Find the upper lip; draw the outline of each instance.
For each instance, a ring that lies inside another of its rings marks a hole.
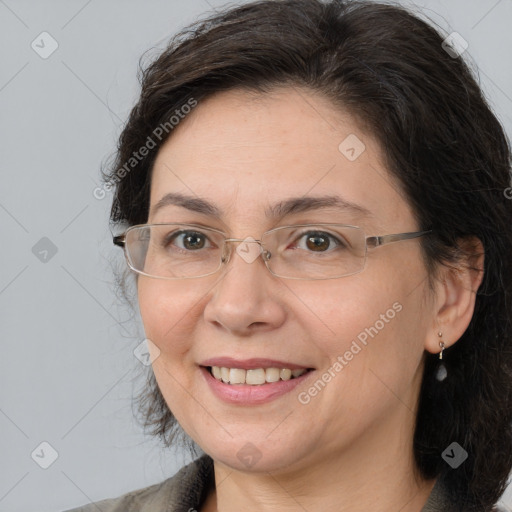
[[[211,358],[201,362],[200,365],[206,367],[211,366],[233,368],[249,370],[247,369],[268,368],[284,368],[293,370],[296,369],[311,369],[311,367],[283,361],[265,358],[254,358],[242,360],[238,360],[230,357],[218,357],[216,358]]]

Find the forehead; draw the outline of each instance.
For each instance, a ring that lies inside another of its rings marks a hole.
[[[241,90],[218,93],[201,102],[173,131],[170,137],[160,149],[154,165],[151,185],[150,218],[157,214],[157,207],[168,193],[205,199],[217,206],[216,213],[226,221],[228,216],[266,217],[281,202],[291,197],[340,197],[345,203],[359,206],[376,218],[382,218],[391,222],[399,215],[411,215],[397,183],[384,167],[379,144],[368,134],[362,131],[355,120],[324,98],[305,90],[294,88],[282,88],[266,94],[258,94]],[[167,210],[175,212],[180,206],[168,201]]]

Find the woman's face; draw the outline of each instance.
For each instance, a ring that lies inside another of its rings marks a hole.
[[[308,467],[340,455],[359,457],[364,449],[375,453],[383,439],[412,436],[425,344],[433,329],[426,293],[426,274],[417,239],[369,249],[366,267],[361,273],[330,280],[293,280],[276,277],[268,271],[262,258],[248,261],[233,243],[231,261],[217,273],[206,277],[170,281],[139,276],[138,295],[146,336],[156,346],[153,370],[166,402],[186,432],[217,461],[240,470],[253,471]],[[193,223],[220,229],[231,238],[260,238],[265,231],[279,226],[310,223],[337,223],[361,226],[368,236],[419,230],[401,191],[383,165],[378,144],[349,117],[323,98],[301,89],[282,88],[270,94],[256,95],[241,91],[224,92],[201,102],[177,127],[157,155],[152,178],[149,223]],[[246,373],[232,372],[231,376],[275,377],[275,370],[262,372],[261,368],[313,369],[295,380],[243,386],[218,381],[203,367],[222,357],[236,361],[215,361],[221,366],[254,370]],[[334,206],[310,209],[296,208],[283,217],[268,218],[264,211],[291,198],[301,199],[336,195],[368,212]],[[171,203],[157,210],[153,207],[169,192],[206,200],[221,212],[219,218]]]

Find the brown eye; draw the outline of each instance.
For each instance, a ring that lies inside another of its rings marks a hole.
[[[301,234],[297,239],[298,240],[297,247],[310,252],[322,253],[329,252],[336,248],[343,248],[347,246],[335,236],[323,231],[310,231]],[[300,243],[303,239],[305,243]]]
[[[207,237],[202,233],[195,231],[181,231],[179,232],[173,233],[168,236],[165,241],[165,246],[169,245],[170,243],[174,243],[175,240],[179,240],[183,245],[177,244],[178,248],[190,251],[201,249],[205,247]]]
[[[309,235],[307,238],[306,244],[308,248],[314,251],[324,251],[329,248],[330,242],[328,237],[322,234],[315,234],[313,235]]]

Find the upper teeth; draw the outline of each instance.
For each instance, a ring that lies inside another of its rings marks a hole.
[[[229,384],[239,384],[260,385],[266,383],[276,382],[280,380],[289,380],[292,378],[297,377],[305,373],[307,369],[298,369],[294,370],[288,369],[271,368],[263,369],[265,368],[251,369],[247,370],[243,369],[231,368],[212,366],[211,371],[215,378]]]

